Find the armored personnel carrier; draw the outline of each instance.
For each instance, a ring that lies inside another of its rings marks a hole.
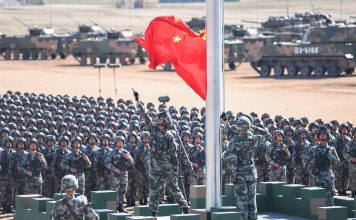
[[[72,50],[72,54],[80,63],[80,65],[87,65],[89,60],[89,64],[92,65],[96,64],[98,58],[100,63],[106,63],[108,59],[110,63],[117,63],[117,58],[122,65],[130,64],[134,63],[137,56],[139,47],[137,42],[132,39],[133,34],[129,31],[116,31],[112,30],[108,32],[106,37],[96,38],[89,38],[85,40],[82,40],[76,44]],[[145,61],[144,57],[140,58],[141,63]]]
[[[27,35],[9,36],[5,36],[0,44],[0,52],[3,56],[6,61],[12,59],[17,60],[21,58],[24,60],[28,60],[30,59],[35,60],[39,59],[45,60],[49,57],[56,58],[56,52],[58,44],[58,41],[54,35],[54,30],[51,28],[38,28],[35,26],[29,28],[29,34]]]
[[[356,36],[356,25],[334,24],[322,27],[310,27],[303,36],[302,41],[296,42],[276,42],[274,36],[266,36],[248,37],[244,38],[243,55],[245,61],[250,62],[251,66],[263,77],[267,77],[271,75],[272,69],[275,77],[281,77],[286,74],[289,76],[298,76],[309,77],[311,76],[322,77],[326,75],[330,77],[335,77],[339,76],[344,72],[347,74],[352,74],[355,68]]]

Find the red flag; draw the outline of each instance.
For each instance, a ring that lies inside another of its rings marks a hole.
[[[135,37],[134,39],[147,51],[149,58],[149,67],[154,70],[158,65],[168,63],[166,62],[171,62],[175,68],[177,73],[204,101],[206,98],[207,77],[206,70],[206,40],[205,33],[198,35],[191,30],[182,20],[174,16],[161,16],[163,17],[158,17],[151,21],[150,25],[145,32],[145,38]]]

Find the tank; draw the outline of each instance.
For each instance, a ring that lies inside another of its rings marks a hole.
[[[311,27],[307,29],[301,41],[295,42],[277,42],[274,36],[266,36],[244,37],[243,56],[245,61],[250,62],[251,66],[263,77],[268,77],[273,72],[276,77],[281,77],[285,75],[296,77],[297,76],[308,77],[312,76],[321,77],[327,76],[332,77],[340,76],[344,72],[349,75],[353,73],[355,68],[356,36],[356,25],[334,24],[322,27]]]
[[[131,64],[135,63],[139,48],[138,43],[132,39],[133,34],[129,31],[116,31],[112,30],[107,33],[107,36],[103,37],[95,38],[89,38],[85,40],[82,40],[76,44],[72,50],[72,54],[80,63],[80,65],[87,65],[89,60],[89,64],[92,65],[97,64],[98,58],[100,63],[106,63],[108,59],[110,63],[117,63],[118,60],[122,65]],[[140,58],[140,62],[144,61],[144,57],[142,61]]]
[[[16,60],[20,59],[27,60],[31,59],[34,60],[40,59],[45,60],[49,57],[56,58],[56,52],[58,44],[58,40],[54,35],[54,30],[51,28],[38,28],[35,26],[29,28],[29,33],[26,35],[6,36],[2,39],[2,43],[0,45],[0,51],[6,61],[12,59]]]

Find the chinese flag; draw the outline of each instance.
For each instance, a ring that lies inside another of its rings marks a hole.
[[[158,17],[151,21],[151,22],[145,33],[144,39],[139,37],[133,38],[147,51],[149,58],[149,67],[154,70],[158,65],[167,63],[168,62],[172,62],[178,75],[203,99],[206,99],[206,87],[207,82],[206,67],[206,37],[205,33],[198,35],[191,30],[182,20],[174,16],[161,16],[163,17]]]

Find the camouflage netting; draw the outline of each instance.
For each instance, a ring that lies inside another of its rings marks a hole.
[[[0,7],[9,6],[28,5],[44,5],[43,0],[0,0]]]

